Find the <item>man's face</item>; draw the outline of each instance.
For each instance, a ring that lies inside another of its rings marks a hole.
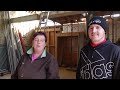
[[[96,24],[93,24],[89,26],[88,31],[89,38],[91,39],[92,43],[97,44],[101,43],[105,38],[105,31],[104,30],[100,25]]]

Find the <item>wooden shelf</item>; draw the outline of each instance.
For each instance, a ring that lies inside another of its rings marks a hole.
[[[86,32],[68,32],[66,33],[57,33],[56,35],[57,37],[70,36],[80,36],[78,35]]]

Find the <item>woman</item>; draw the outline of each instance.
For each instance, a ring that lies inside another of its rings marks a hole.
[[[22,56],[20,61],[19,62],[15,72],[14,73],[11,77],[13,79],[59,79],[59,68],[57,60],[55,59],[53,55],[46,51],[46,48],[45,48],[47,40],[46,34],[43,32],[37,32],[33,35],[32,40],[32,48],[27,51],[27,53]]]

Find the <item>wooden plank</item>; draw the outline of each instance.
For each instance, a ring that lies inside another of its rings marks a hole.
[[[51,11],[49,16],[49,20],[50,19],[58,17],[61,17],[70,15],[81,14],[85,12],[86,11]],[[10,22],[11,20],[11,23],[22,22],[35,20],[39,20],[40,19],[40,15],[36,14],[31,15],[25,16],[15,18],[11,18]]]
[[[87,11],[54,11],[50,12],[50,14],[49,19],[60,17],[68,16],[72,15],[81,14],[85,13]]]
[[[10,21],[11,23],[24,22],[29,21],[38,20],[39,19],[39,15],[37,14],[33,14],[35,15],[22,16],[23,17],[11,18]]]
[[[73,15],[81,14],[82,15],[85,13],[87,13],[87,11],[51,11],[49,17],[49,19],[52,19],[62,17]],[[36,14],[34,14],[32,15],[24,16],[15,18],[11,18],[11,23],[22,22],[35,20],[39,20],[40,19],[40,15]],[[111,15],[111,11],[103,11],[105,12],[101,11],[96,11],[96,15],[104,16],[105,15]],[[106,17],[109,19],[110,19],[110,17]],[[119,13],[119,12],[118,11],[118,13]],[[119,20],[119,19],[118,18],[118,20]]]
[[[59,33],[57,35],[56,33],[57,37],[70,36],[78,36],[79,34],[79,32],[68,32],[66,33]],[[82,32],[81,31],[81,33],[82,33]]]
[[[73,67],[77,65],[79,57],[79,54],[80,50],[78,49],[81,49],[85,43],[84,44],[85,40],[85,36],[84,38],[85,32],[73,32],[71,37],[71,33],[57,33],[55,40],[56,40],[55,45],[55,56],[57,59],[60,66],[63,64],[67,65],[65,66],[69,66]]]

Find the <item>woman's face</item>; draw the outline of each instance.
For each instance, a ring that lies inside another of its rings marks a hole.
[[[45,39],[44,35],[37,35],[32,42],[32,46],[34,47],[34,51],[38,51],[36,52],[40,51],[40,52],[44,50],[45,46],[46,46]]]

